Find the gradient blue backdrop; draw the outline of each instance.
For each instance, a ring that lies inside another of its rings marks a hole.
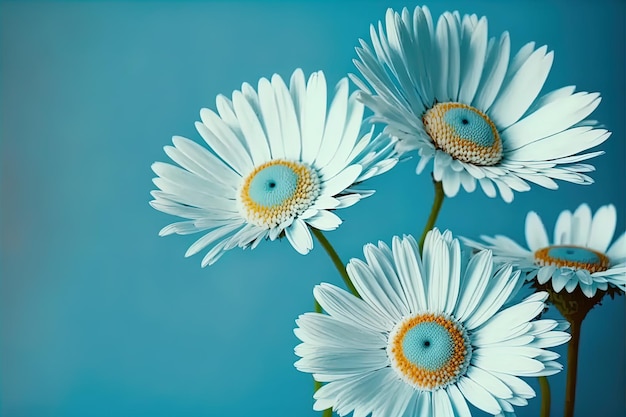
[[[417,5],[391,0],[364,2],[151,2],[61,3],[1,2],[0,7],[1,188],[0,369],[0,411],[5,417],[214,416],[312,416],[311,377],[294,370],[294,318],[312,308],[312,286],[322,281],[339,282],[336,272],[320,247],[304,258],[286,242],[263,244],[254,251],[233,250],[212,267],[200,269],[201,255],[185,260],[184,251],[198,236],[157,237],[158,230],[175,219],[150,208],[151,162],[167,159],[162,149],[176,133],[201,141],[193,126],[201,107],[214,107],[214,97],[277,72],[287,78],[297,66],[309,73],[322,68],[332,85],[353,68],[357,40],[368,36],[369,24],[383,18],[386,8]],[[607,154],[594,160],[596,184],[584,187],[563,183],[557,192],[536,188],[517,196],[511,205],[476,192],[445,201],[438,225],[462,236],[504,233],[522,241],[525,214],[534,208],[552,228],[558,213],[587,201],[594,209],[611,202],[619,208],[618,230],[625,228],[625,3],[596,0],[564,2],[429,2],[434,16],[448,9],[488,16],[492,36],[509,29],[515,50],[531,39],[555,50],[555,61],[544,91],[573,83],[580,90],[602,92],[603,100],[594,116],[615,133],[601,148]],[[361,255],[362,244],[404,233],[420,233],[431,206],[432,190],[429,174],[414,176],[415,159],[370,182],[378,193],[341,214],[345,224],[328,236],[344,259]],[[623,296],[591,312],[583,327],[576,416],[616,417],[624,415],[625,359],[625,305]],[[552,377],[554,416],[561,415],[565,373]],[[538,416],[538,399],[518,412],[519,416]]]

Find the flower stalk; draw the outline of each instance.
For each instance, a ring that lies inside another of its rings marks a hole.
[[[542,376],[538,378],[541,392],[541,400],[540,417],[550,417],[551,399],[551,392],[549,383],[546,376]]]
[[[332,408],[325,409],[327,410],[322,411],[322,417],[332,417]],[[323,384],[320,382],[314,379],[314,393],[318,391],[322,386]]]
[[[570,330],[571,338],[568,344],[567,359],[567,369],[564,413],[564,417],[573,417],[574,413],[577,378],[578,362],[578,356],[580,337],[580,331],[583,321],[591,309],[600,303],[602,299],[607,293],[606,291],[597,291],[593,297],[587,297],[578,286],[571,294],[564,291],[558,293],[554,291],[552,287],[548,285],[542,285],[537,288],[549,292],[549,301],[555,306],[570,325]]]
[[[423,248],[425,239],[428,232],[433,228],[435,224],[441,208],[445,195],[443,189],[442,182],[437,181],[433,178],[434,189],[435,191],[434,195],[434,199],[430,214],[419,241],[419,249],[421,255]]]
[[[574,413],[578,363],[578,356],[580,336],[580,332],[582,321],[575,318],[569,321],[570,325],[571,339],[568,345],[567,370],[566,383],[566,389],[565,404],[564,417],[573,417]]]
[[[346,271],[345,265],[337,253],[334,248],[325,236],[321,230],[315,228],[311,228],[312,233],[317,239],[326,251],[342,278],[346,286],[352,294],[360,298],[358,293]]]
[[[353,295],[360,297],[358,293],[346,271],[345,265],[337,253],[332,245],[320,230],[315,228],[310,228],[313,234],[324,248],[341,276],[346,286]],[[322,417],[333,417],[332,408],[328,408],[322,412]],[[316,392],[323,386],[321,382],[314,380],[314,392]],[[315,311],[318,313],[322,313],[322,308],[317,300],[315,300]]]

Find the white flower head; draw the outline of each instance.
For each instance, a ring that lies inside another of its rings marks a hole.
[[[359,59],[354,61],[366,83],[355,76],[350,76],[361,90],[360,99],[375,112],[372,121],[386,124],[385,132],[399,139],[397,146],[401,153],[418,150],[420,158],[417,168],[418,174],[434,159],[433,175],[436,181],[442,181],[446,196],[455,196],[461,185],[468,192],[474,192],[477,181],[489,197],[496,197],[496,187],[505,201],[513,201],[513,191],[529,191],[529,181],[553,190],[558,188],[555,179],[581,184],[591,184],[593,179],[583,173],[595,170],[593,166],[579,163],[604,152],[579,153],[605,142],[611,132],[596,127],[595,122],[583,120],[600,104],[599,93],[575,92],[573,86],[561,88],[537,98],[551,69],[553,54],[544,46],[536,48],[533,41],[522,47],[510,61],[510,36],[506,31],[498,38],[488,38],[487,18],[447,12],[440,16],[435,26],[428,7],[416,7],[412,15],[405,7],[401,14],[388,9],[384,25],[370,26],[371,46],[361,39],[361,47],[356,49]]]
[[[160,231],[160,235],[207,232],[190,247],[185,256],[193,255],[212,245],[202,261],[202,266],[211,265],[227,250],[237,247],[255,247],[263,240],[285,236],[298,252],[306,255],[313,246],[309,226],[322,230],[334,230],[342,222],[333,210],[349,207],[373,192],[351,188],[356,184],[391,169],[397,161],[393,140],[383,135],[373,137],[373,129],[361,135],[363,106],[356,98],[356,93],[349,94],[347,77],[338,82],[328,104],[326,79],[321,71],[313,73],[306,83],[302,70],[298,69],[292,74],[289,88],[279,75],[260,79],[257,90],[245,82],[240,91],[234,91],[231,100],[221,94],[216,98],[217,112],[202,108],[196,127],[211,151],[186,138],[174,136],[173,145],[164,148],[167,155],[180,166],[157,162],[151,167],[158,176],[153,181],[159,189],[151,193],[155,199],[149,203],[156,209],[188,220],[168,225]]]
[[[532,211],[527,214],[525,225],[526,248],[521,246],[510,238],[500,235],[493,237],[481,236],[482,242],[462,238],[467,245],[475,248],[492,250],[497,262],[513,263],[526,272],[528,281],[535,279],[541,285],[551,282],[553,290],[558,294],[564,289],[571,294],[578,286],[588,298],[594,297],[598,290],[605,291],[611,286],[626,292],[626,231],[611,244],[616,228],[617,216],[615,206],[609,205],[600,207],[593,216],[590,207],[586,204],[581,204],[573,213],[568,210],[561,212],[557,219],[552,240],[550,240],[543,223],[538,214]]]
[[[508,265],[495,269],[490,251],[482,251],[468,259],[462,257],[459,243],[448,230],[442,234],[435,228],[427,235],[422,258],[413,237],[394,238],[391,248],[381,242],[376,246],[371,244],[364,246],[365,262],[354,258],[346,269],[362,299],[330,284],[322,284],[314,288],[315,297],[327,314],[307,313],[298,318],[295,334],[302,342],[294,351],[301,358],[294,364],[300,371],[312,373],[316,380],[325,383],[314,395],[314,410],[330,408],[342,416],[354,411],[354,417],[388,417],[407,416],[467,417],[471,415],[468,403],[495,416],[513,413],[513,406],[525,405],[536,393],[521,377],[551,375],[563,368],[555,361],[560,355],[546,349],[569,341],[569,334],[562,331],[568,327],[554,320],[532,320],[544,310],[547,293],[537,292],[518,303],[509,303],[522,274]]]

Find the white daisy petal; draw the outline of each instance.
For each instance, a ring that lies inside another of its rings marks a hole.
[[[617,239],[615,241],[609,248],[606,254],[612,259],[622,259],[626,258],[626,231]]]
[[[476,367],[480,367],[487,371],[499,372],[517,375],[530,376],[544,369],[544,365],[540,361],[530,358],[522,356],[496,355],[497,351],[491,354],[488,359],[486,357],[476,354],[472,362]]]
[[[286,158],[291,159],[300,160],[301,156],[301,141],[300,128],[295,110],[295,107],[288,89],[285,83],[281,77],[276,74],[272,76],[271,83],[274,91],[283,138],[290,138],[283,141],[284,150]]]
[[[435,239],[435,241],[428,246],[432,248],[432,252],[424,253],[424,260],[425,274],[430,278],[427,285],[428,297],[428,309],[434,312],[443,312],[446,306],[449,280],[450,280],[450,256],[449,249],[444,240]],[[433,236],[436,234],[432,233],[428,236]]]
[[[558,217],[555,225],[554,238],[554,243],[558,245],[562,244],[564,245],[571,244],[571,229],[572,225],[571,212],[566,210],[561,213]]]
[[[534,251],[541,248],[548,246],[549,242],[546,230],[540,218],[537,213],[530,211],[526,218],[526,240],[530,249]]]
[[[188,219],[162,228],[159,235],[206,233],[187,250],[187,257],[213,244],[202,262],[203,266],[213,263],[222,256],[221,252],[237,247],[254,248],[264,240],[274,240],[284,236],[299,253],[307,254],[314,245],[306,224],[321,230],[335,230],[342,222],[333,210],[349,207],[374,192],[351,189],[354,185],[389,170],[399,160],[393,146],[395,139],[383,135],[373,136],[371,132],[360,134],[364,106],[356,100],[355,94],[349,95],[347,78],[337,84],[328,110],[325,76],[322,72],[313,73],[305,85],[303,71],[298,69],[292,74],[289,88],[278,74],[258,81],[258,93],[249,83],[243,83],[240,91],[233,91],[232,101],[220,94],[216,99],[217,112],[202,108],[196,128],[210,149],[203,147],[188,139],[174,136],[173,146],[165,146],[165,152],[178,166],[157,162],[151,166],[157,177],[153,181],[159,190],[152,191],[152,207],[165,213]],[[320,147],[329,155],[320,159]]]
[[[489,282],[491,275],[493,266],[492,255],[491,251],[486,250],[480,252],[471,259],[468,264],[465,273],[456,310],[459,320],[465,320],[472,314],[478,305]]]
[[[312,249],[313,245],[312,238],[308,229],[305,222],[300,219],[295,219],[291,225],[285,229],[286,236],[291,244],[299,253],[304,254],[308,253]]]
[[[458,100],[465,103],[472,103],[480,82],[486,55],[488,41],[487,36],[487,20],[483,16],[472,31],[469,41],[464,41],[465,44],[462,53],[462,58],[466,58],[468,62],[464,62],[465,67],[463,77],[460,82],[460,88]]]
[[[205,141],[214,152],[240,175],[244,175],[251,170],[253,165],[248,153],[235,135],[224,122],[216,123],[216,125],[222,125],[222,131],[216,126],[215,129],[226,138],[220,139],[217,135],[207,128],[205,124],[196,121],[195,125],[196,129]],[[207,111],[200,114],[211,114],[215,116],[209,117],[205,116],[210,123],[220,118],[212,113],[206,109],[202,109]],[[226,143],[232,144],[232,146],[227,146]]]
[[[394,236],[393,243],[393,253],[394,259],[398,272],[398,276],[407,298],[407,303],[411,312],[416,312],[422,310],[427,309],[426,293],[422,275],[423,268],[419,256],[419,250],[415,241],[409,238],[401,239]]]
[[[448,97],[453,100],[457,101],[460,79],[461,66],[460,57],[460,30],[458,21],[451,13],[447,12],[442,15],[438,24],[445,19],[447,22],[447,28],[448,60],[448,75],[447,79],[448,83],[447,89]]]
[[[259,101],[265,127],[270,148],[272,158],[279,159],[285,157],[285,150],[283,142],[284,136],[282,132],[274,89],[269,80],[263,78],[258,82],[259,96]]]
[[[218,228],[217,228],[206,234],[195,242],[190,246],[185,254],[185,258],[191,256],[197,253],[209,245],[217,240],[222,238],[231,232],[239,228],[243,224],[243,220],[239,223],[234,223]]]
[[[574,127],[546,138],[535,141],[518,149],[512,150],[507,150],[507,158],[512,161],[533,161],[540,155],[541,160],[550,160],[554,161],[586,150],[602,143],[610,137],[610,132],[603,129],[593,129],[589,127]],[[574,168],[573,165],[568,168]]]
[[[185,148],[187,139],[180,137],[173,137],[174,147],[168,146],[164,147],[165,152],[172,160],[191,173],[203,179],[210,181],[212,188],[216,189],[221,195],[228,194],[234,194],[235,188],[233,185],[237,184],[239,178],[235,172],[229,169],[224,170],[224,177],[220,178],[216,173],[212,171],[212,161],[205,161],[198,158],[191,157],[175,144],[180,143]]]
[[[383,333],[389,330],[393,326],[393,322],[383,315],[379,313],[363,300],[357,298],[333,285],[324,283],[314,287],[314,295],[316,299],[327,313],[337,319],[356,326],[360,326]]]
[[[585,246],[588,240],[592,219],[592,215],[590,207],[586,204],[583,204],[574,211],[572,218],[572,244],[576,245]]]
[[[458,240],[452,240],[450,247],[450,268],[447,299],[445,309],[444,307],[444,312],[451,314],[457,305],[460,288],[461,278],[461,267],[462,259],[460,245]]]
[[[493,372],[492,374],[505,383],[512,392],[516,396],[526,399],[534,398],[536,394],[530,385],[518,377],[507,373]]]
[[[472,329],[479,326],[495,314],[496,311],[502,307],[517,286],[517,283],[521,276],[521,271],[512,272],[512,266],[509,264],[503,267],[490,279],[484,295],[478,308],[473,312],[472,317],[467,320],[465,324],[468,329]]]
[[[452,407],[455,413],[455,417],[471,417],[471,413],[468,406],[466,401],[463,395],[459,389],[456,385],[449,385],[446,389],[450,398]]]
[[[489,110],[499,91],[506,74],[510,51],[510,38],[508,32],[504,32],[497,43],[489,41],[491,45],[487,53],[487,58],[484,67],[484,74],[474,100],[472,104],[477,108]]]
[[[398,298],[391,290],[388,283],[385,282],[385,277],[379,276],[372,271],[367,264],[357,259],[351,260],[346,269],[353,282],[353,283],[361,297],[365,300],[382,314],[387,316],[391,321],[395,322],[400,319],[402,315],[398,307],[392,302]]]
[[[591,94],[583,92],[579,92],[551,102],[541,107],[531,114],[503,131],[503,138],[508,149],[516,149],[540,139],[559,133],[571,127],[589,115],[599,104],[600,100],[598,92]],[[559,118],[555,118],[554,113],[562,111],[567,117]]]
[[[326,123],[327,89],[323,72],[316,72],[311,75],[307,83],[305,97],[303,105],[300,111],[300,115],[302,135],[302,159],[311,161],[315,160],[319,151]],[[341,113],[341,108],[345,108],[347,101],[347,78],[341,82],[342,88],[337,88],[334,100],[330,107],[329,122],[334,123],[330,126],[335,126],[335,122],[330,119],[331,117],[337,117],[336,113]],[[339,126],[343,126],[343,119],[336,122]]]
[[[310,218],[306,219],[306,223],[315,228],[326,231],[335,230],[343,222],[338,216],[331,212],[326,210],[319,210],[316,215]]]
[[[336,88],[337,90],[335,98],[331,104],[330,110],[324,131],[322,143],[317,158],[317,162],[321,165],[329,165],[332,159],[337,156],[341,147],[343,150],[339,158],[347,159],[346,151],[356,136],[353,130],[355,121],[361,120],[363,110],[363,106],[357,102],[354,95],[348,96],[348,86],[347,81],[338,83]],[[342,137],[346,131],[345,137]]]
[[[448,393],[444,390],[440,389],[433,392],[432,395],[432,409],[433,407],[432,415],[444,417],[455,417],[451,402]]]
[[[235,91],[233,94],[233,104],[236,116],[240,122],[241,129],[249,149],[254,164],[258,166],[270,160],[271,158],[270,152],[266,137],[259,120],[252,107],[244,97],[242,93]]]
[[[308,313],[300,316],[296,321],[298,328],[294,330],[296,336],[306,344],[310,346],[324,346],[348,348],[356,344],[360,344],[364,347],[374,349],[386,347],[386,338],[378,331],[366,329],[361,326],[356,326],[326,315]]]
[[[480,178],[479,180],[479,184],[480,184],[483,190],[488,197],[493,198],[496,196],[496,191],[492,181],[490,179],[484,178]]]
[[[396,269],[392,262],[393,261],[391,251],[383,242],[379,242],[379,246],[377,247],[371,244],[365,245],[363,250],[366,260],[372,271],[376,276],[383,277],[381,281],[381,287],[385,292],[394,305],[398,306],[400,312],[403,316],[409,314],[410,310],[408,306],[407,298],[404,292],[397,274]]]
[[[351,165],[338,174],[334,177],[326,180],[325,187],[323,190],[324,195],[335,195],[352,185],[362,171],[362,167],[359,165]]]
[[[289,81],[289,90],[299,122],[300,126],[302,126],[302,119],[306,116],[305,105],[304,103],[306,98],[306,88],[304,72],[298,68],[292,74]],[[310,78],[317,77],[320,73],[312,73]],[[320,92],[325,96],[326,92]]]
[[[467,376],[475,382],[484,388],[495,397],[504,399],[512,397],[513,393],[502,381],[492,374],[478,367],[470,366],[467,372]]]
[[[599,208],[593,216],[588,239],[585,246],[601,252],[606,252],[612,240],[617,220],[617,215],[615,206],[611,205],[607,205]]]
[[[495,398],[483,387],[467,377],[462,377],[458,383],[458,387],[466,399],[472,404],[479,409],[494,415],[500,413],[501,408]]]

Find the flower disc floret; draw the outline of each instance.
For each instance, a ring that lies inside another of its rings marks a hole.
[[[475,108],[462,103],[447,102],[439,103],[427,110],[422,118],[425,130],[437,147],[446,152],[456,159],[481,166],[489,166],[497,164],[502,158],[502,142],[496,127],[486,114]]]
[[[239,194],[239,202],[243,216],[251,223],[264,228],[272,228],[296,218],[312,205],[320,194],[320,179],[316,171],[305,164],[301,163],[283,160],[273,160],[259,166],[244,179]]]
[[[610,259],[604,254],[593,249],[572,245],[555,245],[543,248],[534,252],[535,264],[542,266],[546,266],[550,265],[560,268],[566,267],[578,270],[585,270],[594,273],[608,270],[610,266]]]
[[[392,366],[404,381],[418,389],[432,391],[446,386],[457,381],[460,376],[467,370],[471,356],[471,346],[465,330],[455,319],[442,314],[425,313],[411,316],[398,323],[389,336],[389,344],[386,350]]]

